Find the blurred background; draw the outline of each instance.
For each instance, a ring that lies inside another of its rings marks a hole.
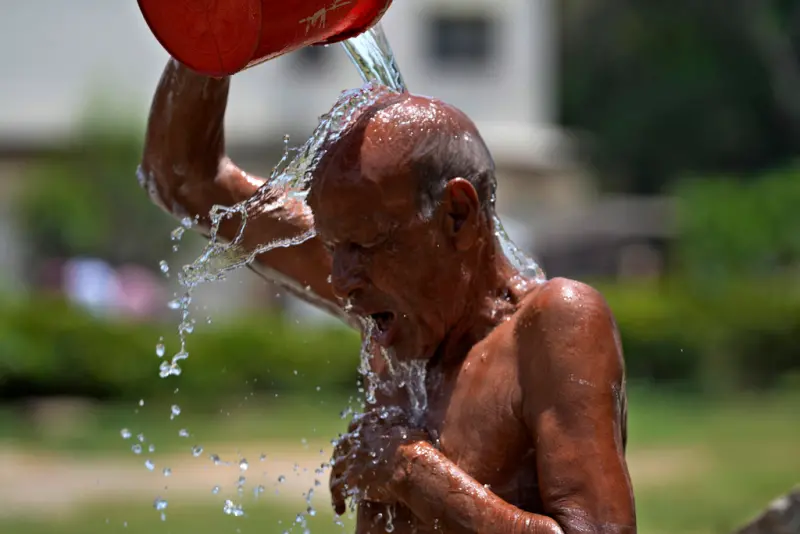
[[[511,236],[553,276],[575,277],[603,289],[622,330],[630,387],[629,460],[643,533],[728,533],[800,481],[800,2],[793,0],[658,1],[654,0],[401,0],[390,9],[383,23],[408,85],[415,92],[437,96],[463,109],[477,122],[496,158],[499,171],[498,208]],[[183,376],[159,379],[157,344],[166,344],[166,358],[177,352],[178,313],[166,306],[178,289],[173,273],[198,255],[204,241],[192,233],[170,237],[178,223],[151,205],[135,178],[149,102],[167,57],[144,23],[135,2],[96,0],[0,0],[0,514],[0,531],[7,533],[208,532],[341,532],[328,510],[327,474],[318,472],[344,422],[340,416],[357,394],[357,337],[333,320],[293,300],[246,270],[198,291],[191,314],[196,323]],[[228,152],[246,170],[266,176],[279,159],[285,133],[299,146],[342,90],[362,84],[341,47],[307,48],[235,76],[227,120]],[[224,512],[226,498],[243,507],[245,517],[230,507]]]

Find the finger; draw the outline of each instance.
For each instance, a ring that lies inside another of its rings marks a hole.
[[[344,514],[346,510],[346,497],[347,497],[345,489],[346,485],[346,476],[339,476],[337,477],[331,477],[330,486],[330,490],[333,508],[335,513],[340,516]]]
[[[378,417],[376,409],[372,409],[368,411],[360,414],[355,414],[348,427],[348,432],[352,433],[356,431],[363,426],[369,426],[378,419]]]
[[[355,447],[355,445],[350,438],[346,438],[338,442],[338,443],[334,449],[332,457],[332,463],[339,464],[347,461]]]
[[[331,479],[336,478],[342,475],[347,469],[349,462],[349,454],[338,454],[333,457],[331,461]]]

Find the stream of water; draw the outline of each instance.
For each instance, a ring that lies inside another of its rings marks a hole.
[[[195,322],[190,315],[193,291],[201,284],[221,280],[231,271],[252,264],[257,256],[276,248],[295,246],[315,237],[315,230],[311,228],[297,235],[263,244],[254,249],[245,249],[242,244],[245,229],[252,220],[278,210],[289,197],[304,200],[312,174],[324,153],[324,148],[338,139],[344,127],[352,122],[358,114],[389,93],[406,91],[406,87],[390,46],[380,25],[341,44],[365,83],[361,88],[344,91],[329,113],[323,115],[310,138],[299,148],[291,149],[286,138],[284,155],[274,169],[266,183],[251,199],[233,206],[215,206],[210,213],[210,240],[196,260],[179,270],[178,278],[182,291],[168,306],[180,313],[179,334],[180,348],[172,357],[161,362],[159,371],[162,378],[182,374],[181,362],[188,357],[187,336],[193,332]],[[377,388],[401,388],[407,391],[410,403],[412,421],[422,422],[427,406],[426,361],[397,362],[386,349],[373,346],[370,333],[375,326],[369,319],[357,318],[365,334],[361,352],[360,370],[364,381],[364,400],[362,408],[374,403]],[[497,217],[494,222],[497,238],[510,261],[527,278],[539,280],[544,278],[544,274],[535,261],[523,253],[507,236],[500,221]],[[370,370],[370,360],[378,350],[389,364],[391,384],[380,384]],[[321,299],[308,288],[299,287],[286,280],[276,280],[310,303],[321,304]],[[221,223],[226,220],[239,220],[239,229],[233,240],[223,240],[218,234]],[[174,241],[179,241],[185,231],[193,226],[194,221],[185,218],[171,236]],[[226,500],[224,508],[226,514],[237,516],[244,514],[241,506]],[[393,509],[388,508],[384,517],[387,531],[392,532]],[[156,349],[159,358],[165,356],[165,347],[160,341]],[[162,512],[167,506],[166,501],[157,500],[154,507]],[[194,447],[193,454],[200,455],[203,448]],[[167,272],[169,267],[162,261],[162,271]]]

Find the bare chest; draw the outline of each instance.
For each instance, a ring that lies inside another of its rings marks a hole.
[[[535,457],[531,435],[521,415],[521,388],[512,358],[491,358],[477,346],[457,372],[449,375],[432,373],[428,382],[429,398],[425,421],[426,427],[436,441],[436,445],[453,463],[508,502],[523,508],[535,507],[538,498]]]

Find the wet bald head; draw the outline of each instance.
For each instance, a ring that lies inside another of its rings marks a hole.
[[[389,180],[403,180],[406,187],[410,177],[413,181],[415,201],[423,217],[430,217],[440,202],[448,181],[454,178],[462,178],[470,182],[476,191],[483,210],[489,215],[494,214],[494,196],[496,185],[494,161],[475,125],[462,111],[439,100],[405,93],[385,97],[360,114],[328,151],[320,166],[332,165],[337,168],[359,169],[358,174]]]

